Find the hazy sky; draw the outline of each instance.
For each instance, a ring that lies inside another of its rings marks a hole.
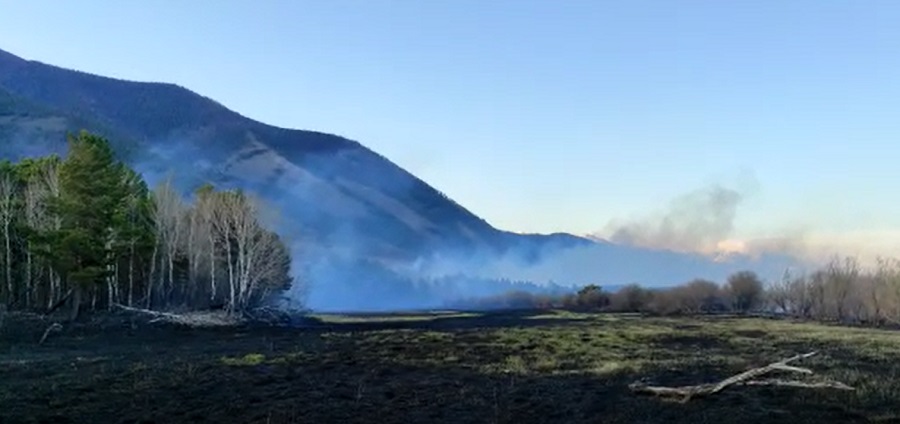
[[[735,237],[754,237],[804,229],[819,237],[865,244],[900,243],[900,13],[900,1],[798,1],[688,1],[361,0],[357,1],[38,1],[0,0],[0,49],[31,59],[114,77],[176,83],[213,98],[244,115],[279,126],[336,133],[357,140],[413,172],[500,228],[525,232],[566,231],[583,234],[605,229],[610,221],[664,209],[669,199],[714,183],[751,189],[737,211]]]

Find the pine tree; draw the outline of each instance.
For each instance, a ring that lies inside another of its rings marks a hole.
[[[124,197],[122,179],[122,168],[117,162],[107,140],[82,131],[78,136],[69,136],[69,153],[60,168],[60,196],[53,207],[62,218],[62,226],[52,239],[56,270],[70,283],[73,290],[71,319],[77,319],[85,292],[93,294],[109,274],[112,261],[112,241],[115,214]]]
[[[252,307],[274,292],[287,289],[291,282],[289,252],[282,240],[262,224],[259,216],[262,210],[256,199],[238,191],[217,191],[209,184],[196,189],[193,205],[184,201],[175,186],[166,183],[152,193],[139,174],[117,160],[106,139],[83,132],[68,138],[69,151],[64,160],[54,156],[26,159],[16,163],[0,162],[0,304],[11,308],[42,309],[49,314],[68,303],[74,320],[87,300],[94,309],[118,303],[156,308],[186,307],[193,308],[224,304],[230,312]]]

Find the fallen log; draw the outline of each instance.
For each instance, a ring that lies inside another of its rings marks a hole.
[[[51,332],[57,332],[62,330],[63,328],[61,324],[57,323],[53,323],[45,330],[38,344],[39,346],[44,344]]]
[[[813,370],[787,365],[788,363],[816,355],[818,352],[810,352],[791,357],[765,366],[751,369],[723,380],[717,383],[710,383],[678,387],[652,386],[639,382],[632,383],[629,387],[632,392],[653,394],[659,396],[677,398],[683,403],[695,397],[711,395],[719,392],[730,386],[738,385],[751,386],[780,386],[804,388],[831,388],[843,390],[855,390],[844,383],[831,381],[819,382],[808,382],[789,380],[772,379],[764,380],[754,380],[758,377],[774,371],[781,371],[812,375]]]
[[[154,317],[150,322],[164,322],[194,327],[211,327],[234,326],[242,323],[241,318],[222,312],[194,312],[183,314],[178,314],[131,307],[113,303],[113,307],[129,312],[147,315]]]
[[[69,289],[67,293],[47,310],[44,315],[49,315],[53,313],[63,305],[72,295],[74,289]]]

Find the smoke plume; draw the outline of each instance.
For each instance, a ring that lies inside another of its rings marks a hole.
[[[641,247],[670,250],[680,252],[714,253],[719,249],[719,244],[730,237],[734,229],[734,221],[738,207],[745,197],[744,193],[718,185],[714,185],[709,187],[693,191],[675,198],[665,211],[643,218],[633,219],[623,223],[614,221],[609,224],[604,232],[609,240],[615,243]]]

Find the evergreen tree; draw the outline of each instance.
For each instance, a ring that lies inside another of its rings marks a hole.
[[[109,275],[112,262],[112,239],[116,212],[123,200],[122,168],[116,160],[107,140],[82,131],[78,136],[69,136],[69,151],[60,168],[60,196],[54,205],[57,213],[62,217],[62,227],[56,232],[52,242],[57,271],[70,283],[73,290],[71,319],[76,319],[79,313],[83,294],[87,292],[94,294],[98,287]]]
[[[219,304],[235,313],[264,301],[273,292],[287,289],[291,281],[289,251],[279,236],[263,226],[259,216],[261,208],[256,199],[237,191],[217,191],[209,184],[196,189],[193,205],[186,201],[174,186],[166,185],[152,192],[138,173],[116,159],[108,140],[84,132],[68,137],[69,151],[64,159],[54,156],[26,159],[16,163],[0,162],[0,304],[9,308],[55,310],[68,302],[74,320],[85,302],[94,310],[118,303],[157,308],[187,307],[197,309]]]

